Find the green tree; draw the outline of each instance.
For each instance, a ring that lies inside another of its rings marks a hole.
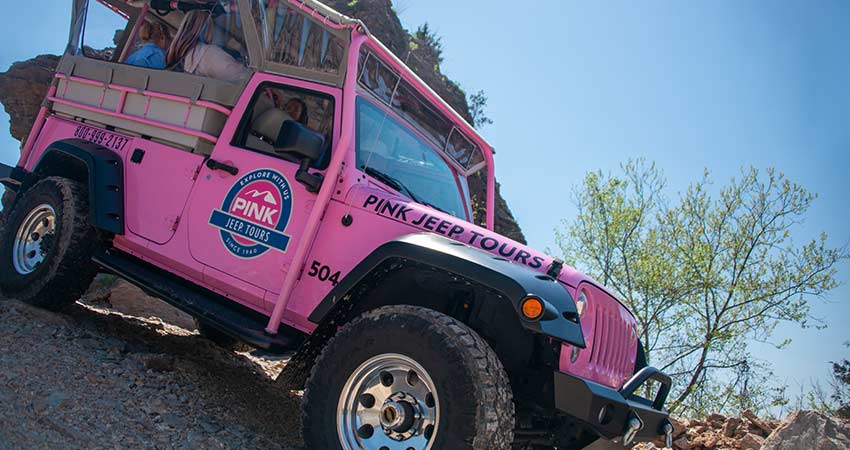
[[[707,171],[672,203],[664,195],[666,183],[662,173],[655,165],[639,159],[622,164],[622,175],[589,172],[573,196],[579,212],[572,221],[563,221],[563,230],[556,230],[556,239],[567,261],[583,269],[613,290],[636,315],[640,337],[650,363],[674,376],[675,384],[669,407],[681,414],[703,414],[712,410],[763,409],[783,401],[765,382],[770,368],[749,353],[748,343],[754,340],[770,342],[776,324],[786,320],[805,326],[817,325],[810,315],[809,301],[836,287],[835,264],[849,256],[846,250],[828,247],[826,234],[800,245],[791,238],[816,196],[774,170],[746,169],[723,186],[715,187]]]
[[[493,120],[488,117],[486,113],[486,110],[488,99],[483,90],[480,90],[476,93],[468,96],[469,111],[473,121],[472,125],[477,129],[479,129],[486,125],[492,124]]]
[[[832,368],[833,372],[831,386],[833,391],[830,398],[834,404],[834,413],[839,417],[850,420],[850,360],[844,359],[840,362],[832,362]],[[844,345],[850,348],[850,341]]]

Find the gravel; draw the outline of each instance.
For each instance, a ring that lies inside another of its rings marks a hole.
[[[229,352],[200,337],[183,319],[180,327],[154,316],[141,317],[123,312],[115,304],[132,304],[141,299],[149,306],[158,301],[123,286],[122,298],[111,298],[111,289],[102,289],[88,296],[61,314],[44,311],[13,300],[0,300],[0,449],[51,448],[122,449],[221,449],[228,448],[297,450],[301,447],[298,393],[284,391],[272,382],[286,363],[282,360]],[[160,302],[164,317],[178,317],[179,313]],[[157,311],[148,307],[146,314]]]

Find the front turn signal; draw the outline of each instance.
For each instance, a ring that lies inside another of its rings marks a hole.
[[[542,300],[536,297],[529,297],[524,299],[521,305],[521,311],[524,317],[529,320],[536,320],[540,318],[543,314],[544,310],[544,305]]]

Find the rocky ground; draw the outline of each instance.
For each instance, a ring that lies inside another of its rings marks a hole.
[[[130,448],[189,449],[252,448],[296,450],[299,446],[299,398],[296,393],[282,392],[272,381],[285,362],[223,350],[195,333],[192,320],[120,281],[111,294],[95,292],[62,314],[49,313],[15,301],[0,300],[0,444],[0,449],[44,448]],[[148,316],[155,310],[168,320]]]
[[[299,449],[299,393],[282,391],[273,381],[285,365],[285,360],[225,350],[198,335],[191,318],[126,283],[102,275],[88,294],[64,313],[52,313],[10,300],[0,300],[0,436],[0,449],[134,448],[169,449]],[[763,420],[746,411],[741,417],[710,416],[704,420],[676,420],[674,450],[850,450],[850,425],[812,412],[796,412],[783,421]],[[640,444],[638,450],[660,449],[660,445]]]
[[[702,420],[672,420],[675,428],[673,446],[674,450],[845,450],[850,449],[850,424],[812,411],[797,411],[789,415],[782,421],[763,419],[746,410],[740,417],[726,417],[715,413]],[[634,450],[653,450],[662,446],[658,444],[639,444]]]

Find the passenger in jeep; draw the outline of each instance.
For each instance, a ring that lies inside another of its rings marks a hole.
[[[210,11],[193,10],[186,14],[174,40],[168,50],[166,61],[167,67],[176,67],[181,64],[184,72],[196,75],[213,78],[233,83],[240,83],[246,80],[251,74],[250,70],[220,47],[208,43],[213,39],[214,25]]]
[[[166,66],[166,55],[165,51],[169,48],[171,42],[171,38],[170,34],[165,26],[158,22],[154,23],[145,21],[140,27],[139,32],[139,37],[143,44],[125,60],[125,64],[136,66],[155,69],[164,69]]]
[[[298,98],[292,98],[285,104],[284,109],[293,119],[302,124],[309,127],[309,119],[308,108],[305,102]]]

